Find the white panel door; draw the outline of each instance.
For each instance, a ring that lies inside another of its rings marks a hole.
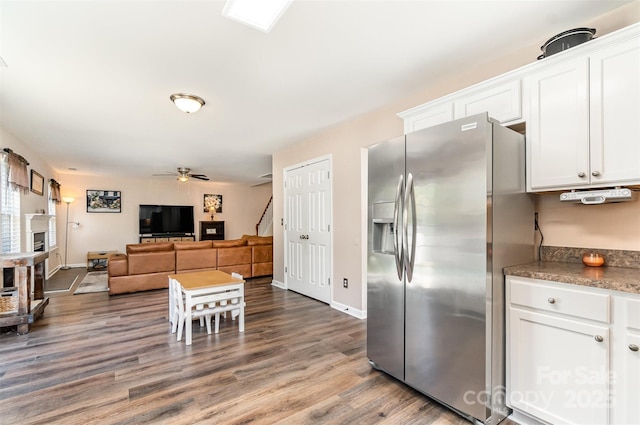
[[[287,288],[323,302],[329,303],[331,299],[330,287],[331,269],[331,184],[330,177],[331,173],[329,159],[314,162],[286,172],[285,183],[285,202],[286,264],[285,281]]]

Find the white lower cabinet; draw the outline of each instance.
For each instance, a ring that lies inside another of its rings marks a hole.
[[[640,353],[634,350],[640,336],[640,325],[633,322],[635,313],[639,315],[640,297],[629,294],[541,280],[507,276],[506,286],[507,306],[507,403],[514,411],[514,420],[529,423],[597,425],[612,424],[640,424],[640,409],[638,405],[640,394]]]
[[[614,300],[614,321],[621,322],[620,331],[614,334],[612,347],[613,365],[621,365],[612,370],[612,395],[611,424],[632,424],[636,425],[640,424],[640,392],[638,388],[640,384],[640,299],[618,298],[617,296]]]

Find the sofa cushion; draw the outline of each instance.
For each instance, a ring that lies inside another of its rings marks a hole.
[[[218,266],[218,270],[229,274],[233,273],[237,273],[243,276],[243,278],[248,278],[252,277],[251,272],[252,274],[252,268],[250,264],[237,264],[239,265],[224,266],[222,267]]]
[[[176,272],[193,271],[203,269],[215,270],[217,265],[217,249],[213,248],[207,249],[189,249],[177,250],[175,251],[176,259]]]
[[[229,266],[233,265],[246,264],[251,265],[252,253],[251,247],[245,246],[241,246],[239,247],[234,247],[222,249],[218,249],[217,260],[218,270],[223,266]]]
[[[236,240],[228,240],[216,241],[212,241],[214,249],[215,248],[225,248],[247,246],[247,241],[242,239],[238,239]]]
[[[124,276],[128,275],[128,257],[124,254],[115,254],[110,256],[108,262],[108,276]]]
[[[174,251],[174,242],[157,242],[154,243],[130,244],[126,245],[126,254],[146,252],[151,252]]]
[[[271,245],[259,245],[255,246],[252,246],[252,263],[256,263],[271,262],[273,261],[273,250]]]
[[[273,240],[272,236],[264,237],[260,237],[256,236],[256,237],[248,239],[247,240],[247,244],[251,246],[258,245],[271,245],[273,244]]]
[[[148,274],[109,277],[109,294],[111,295],[158,289],[168,288],[168,273],[146,273]]]
[[[149,252],[144,252],[132,253],[128,255],[128,267],[129,275],[133,275],[164,272],[167,273],[175,273],[175,253],[172,249],[171,251]]]
[[[256,263],[252,264],[252,277],[256,277],[272,275],[273,273],[273,263],[271,262],[264,262],[262,263]]]
[[[206,241],[199,241],[195,242],[191,241],[179,242],[174,242],[174,248],[176,251],[181,250],[205,249],[212,249],[212,243],[211,239]]]

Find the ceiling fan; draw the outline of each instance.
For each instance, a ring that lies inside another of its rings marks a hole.
[[[184,167],[177,167],[178,174],[169,172],[164,174],[154,174],[154,176],[160,176],[173,175],[171,176],[178,175],[177,180],[183,182],[187,182],[191,178],[207,181],[211,180],[204,174],[190,174],[191,169]]]

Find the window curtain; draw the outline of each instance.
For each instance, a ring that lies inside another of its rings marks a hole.
[[[20,200],[21,196],[20,192],[12,189],[8,183],[9,169],[9,161],[7,152],[0,152],[0,239],[1,243],[0,250],[3,254],[20,252],[21,240],[21,219]]]
[[[21,191],[25,194],[29,194],[29,178],[27,170],[28,162],[25,158],[20,155],[14,153],[11,149],[5,148],[4,150],[7,154],[7,158],[9,170],[8,175],[8,183],[11,188],[16,191]]]
[[[56,180],[52,179],[50,179],[50,199],[56,203],[56,204],[60,204],[61,202],[60,185]]]

